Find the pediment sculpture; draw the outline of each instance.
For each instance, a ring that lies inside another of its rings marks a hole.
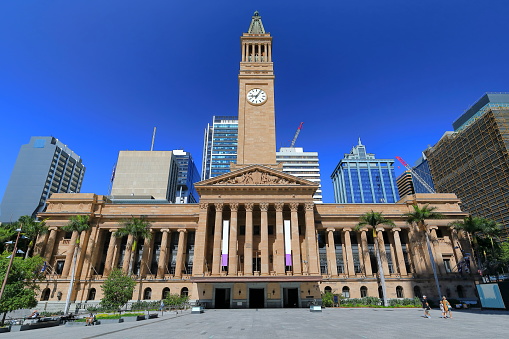
[[[268,173],[257,170],[251,172],[247,172],[240,175],[234,177],[230,177],[214,183],[220,185],[229,185],[233,184],[248,185],[295,185],[299,184],[295,181]]]

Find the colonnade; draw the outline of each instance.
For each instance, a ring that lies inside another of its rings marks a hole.
[[[254,42],[244,42],[242,45],[242,62],[272,62],[272,52],[271,45],[270,41],[260,41],[262,40]]]

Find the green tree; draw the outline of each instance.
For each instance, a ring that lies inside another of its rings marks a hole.
[[[19,227],[18,222],[15,222],[11,223],[5,223],[0,226],[0,252],[2,252],[6,250],[5,242],[12,240],[13,242],[16,238],[17,234],[16,229]]]
[[[132,244],[127,273],[132,276],[132,274],[135,254],[137,247],[139,239],[151,239],[150,226],[151,226],[150,222],[146,221],[144,217],[138,218],[132,217],[131,219],[123,221],[121,224],[122,227],[117,230],[114,234],[115,238],[116,237],[132,236]]]
[[[437,208],[428,204],[421,207],[417,205],[413,205],[413,212],[409,212],[402,215],[406,218],[406,222],[410,225],[415,225],[417,229],[421,235],[423,234],[425,238],[433,272],[435,280],[438,296],[442,295],[438,279],[435,260],[432,251],[430,241],[430,230],[428,225],[425,221],[430,220],[443,219],[444,217],[442,213],[436,212]]]
[[[381,286],[382,286],[383,301],[385,306],[387,306],[387,298],[385,278],[381,261],[381,258],[376,231],[377,226],[382,225],[393,226],[395,225],[393,221],[389,219],[385,218],[381,212],[376,212],[372,211],[366,213],[360,217],[360,220],[355,229],[357,231],[367,226],[371,226],[372,228],[374,242],[374,246]]]
[[[8,276],[6,285],[0,303],[0,312],[4,313],[2,318],[1,325],[3,325],[5,319],[6,313],[19,309],[30,308],[37,305],[37,294],[39,289],[38,282],[44,279],[44,275],[41,271],[44,261],[44,259],[38,256],[36,256],[24,260],[20,257],[15,257]],[[7,252],[3,252],[0,257],[0,281],[4,281],[11,253]]]
[[[69,290],[68,290],[64,312],[64,314],[67,314],[69,309],[70,303],[70,299],[73,291],[77,257],[80,250],[80,238],[82,232],[87,231],[91,228],[89,215],[76,215],[71,217],[67,225],[62,227],[63,230],[67,232],[76,232],[76,240],[74,244],[73,260],[71,277]]]
[[[44,234],[48,232],[48,228],[45,223],[45,220],[37,221],[30,216],[26,215],[22,216],[18,219],[18,224],[22,230],[22,234],[27,238],[29,242],[27,246],[25,254],[25,258],[28,258],[35,245],[36,240],[39,235]]]
[[[132,297],[134,289],[136,283],[134,279],[127,275],[123,273],[121,269],[114,268],[109,275],[101,287],[104,296],[101,301],[101,306],[105,309],[113,310],[117,310],[123,305],[127,303]]]
[[[173,308],[177,308],[182,307],[182,305],[186,303],[189,299],[190,298],[186,295],[172,294],[168,294],[164,301],[165,306],[169,306]]]

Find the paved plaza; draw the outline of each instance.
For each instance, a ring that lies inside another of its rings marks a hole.
[[[136,322],[93,326],[64,326],[20,332],[0,334],[0,338],[74,339],[83,338],[141,338],[145,339],[168,338],[201,338],[205,339],[236,338],[268,338],[272,339],[319,338],[433,338],[437,337],[452,338],[508,338],[508,329],[509,312],[497,311],[464,310],[454,312],[453,319],[441,319],[439,310],[432,310],[432,319],[422,318],[422,311],[417,309],[360,309],[325,309],[320,313],[312,313],[305,309],[268,309],[220,310],[207,310],[202,314],[191,314],[187,312],[179,314],[167,313],[161,318]]]

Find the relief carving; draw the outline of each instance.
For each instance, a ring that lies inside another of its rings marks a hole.
[[[216,184],[224,185],[235,184],[249,185],[268,184],[290,185],[295,185],[298,183],[295,181],[291,181],[285,178],[282,178],[268,173],[255,170],[255,171],[244,173],[236,177],[232,177],[218,182]]]

